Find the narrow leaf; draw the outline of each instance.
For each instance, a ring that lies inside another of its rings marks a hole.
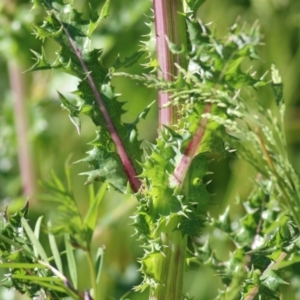
[[[41,281],[37,284],[48,289],[52,291],[55,291],[65,293],[69,293],[65,287],[64,286],[60,286],[45,282]],[[30,276],[26,276],[26,280],[25,278],[21,278],[24,280],[31,281],[35,282],[35,279]],[[15,275],[11,277],[15,278],[13,277],[19,278],[17,277],[19,276]]]
[[[34,234],[37,240],[39,240],[40,229],[43,217],[44,216],[40,216],[37,220],[36,225],[35,223]],[[37,256],[38,256],[38,253],[36,248],[34,248],[34,255]]]
[[[47,267],[41,264],[35,263],[14,263],[11,262],[7,263],[2,263],[0,264],[0,268],[4,268],[19,269],[32,269],[37,268],[42,269],[46,269]]]
[[[95,265],[96,277],[96,281],[98,285],[100,281],[100,279],[103,263],[104,257],[104,248],[100,247],[99,247],[97,251]]]
[[[95,226],[96,226],[98,213],[99,207],[105,194],[108,184],[107,180],[106,182],[103,183],[96,197],[93,202],[90,206],[88,211],[85,217],[84,222],[91,230],[94,230]]]
[[[77,288],[78,277],[76,263],[72,247],[70,243],[70,238],[68,234],[66,234],[64,235],[66,251],[68,266],[72,282],[75,288]]]
[[[67,159],[65,163],[65,173],[67,181],[68,190],[71,195],[72,192],[71,175],[70,170],[70,163],[72,156],[72,154],[70,154]]]
[[[64,186],[61,181],[56,175],[54,171],[52,171],[51,173],[53,180],[53,181],[56,185],[56,187],[57,187],[59,191],[64,192],[65,190]]]
[[[57,269],[62,273],[63,273],[63,269],[60,254],[57,245],[56,240],[54,236],[51,232],[51,223],[50,220],[47,224],[49,232],[48,235],[49,242],[50,246],[54,259]]]
[[[94,185],[92,184],[88,186],[89,202],[89,206],[90,206],[94,203],[95,199],[95,192]]]
[[[21,221],[22,225],[28,236],[32,244],[34,249],[36,249],[36,250],[38,254],[41,258],[42,260],[47,261],[48,259],[44,249],[37,238],[36,237],[34,233],[30,227],[26,219],[22,217]]]
[[[106,1],[102,8],[100,16],[101,19],[106,18],[109,14],[109,10],[110,0],[106,0]]]
[[[15,274],[11,277],[15,279],[27,280],[34,281],[40,284],[40,282],[61,282],[63,281],[59,278],[55,277],[47,277],[35,276],[31,276],[27,274]]]

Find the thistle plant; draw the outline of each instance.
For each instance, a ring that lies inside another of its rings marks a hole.
[[[58,0],[34,0],[34,8],[43,7],[47,15],[42,25],[36,25],[33,30],[39,40],[54,39],[60,46],[55,62],[49,62],[44,51],[35,54],[36,61],[30,71],[57,69],[79,78],[75,101],[69,100],[67,95],[59,94],[63,109],[68,111],[70,119],[80,134],[80,114],[86,114],[96,126],[97,132],[87,156],[79,161],[87,164],[89,169],[84,172],[87,184],[99,181],[103,183],[98,195],[91,199],[89,210],[84,218],[80,214],[68,179],[68,188],[53,174],[53,181],[45,185],[52,191],[47,200],[58,203],[59,217],[48,223],[49,242],[52,254],[49,258],[38,239],[41,218],[32,232],[26,220],[27,207],[10,217],[4,213],[1,235],[1,251],[2,267],[7,268],[7,286],[33,297],[41,295],[46,299],[60,299],[68,296],[77,299],[98,299],[103,248],[99,248],[94,258],[92,250],[92,238],[97,222],[97,212],[106,189],[111,188],[120,193],[133,195],[137,201],[136,211],[132,217],[137,239],[141,241],[145,254],[139,259],[142,282],[133,288],[137,292],[148,290],[149,299],[188,299],[188,294],[183,289],[185,271],[189,266],[207,264],[222,278],[224,289],[220,291],[216,299],[262,299],[280,299],[279,287],[287,283],[278,272],[299,260],[299,192],[300,188],[299,179],[287,157],[287,145],[284,133],[284,105],[281,78],[275,66],[271,66],[271,72],[259,78],[249,66],[249,60],[259,60],[256,50],[261,43],[258,23],[249,26],[236,22],[225,37],[219,39],[212,28],[195,17],[203,1],[155,0],[149,27],[151,32],[143,39],[141,50],[124,60],[117,59],[108,69],[101,61],[102,49],[92,49],[91,44],[92,34],[102,20],[108,16],[109,1],[105,2],[100,15],[92,11],[87,20],[69,3]],[[211,218],[209,208],[213,202],[209,191],[207,178],[211,157],[232,157],[247,160],[256,170],[258,175],[248,199],[243,202],[246,213],[234,229],[229,215],[230,206],[220,218]],[[116,76],[129,78],[158,91],[158,134],[155,142],[142,149],[137,128],[139,121],[147,116],[151,106],[146,107],[131,124],[122,122],[123,104],[119,102],[111,82]],[[200,245],[198,237],[202,236],[205,228],[217,228],[233,242],[234,249],[227,261],[220,261],[211,250],[208,237],[205,243]],[[76,265],[73,253],[75,247],[86,254],[90,269],[91,290],[78,291]],[[269,87],[274,93],[274,110],[264,108],[258,90]],[[147,57],[144,74],[123,73],[124,68],[137,63],[142,56]],[[59,253],[54,234],[65,234],[65,253]],[[60,256],[66,254],[71,280],[65,276]],[[151,44],[154,39],[156,43],[156,54]]]

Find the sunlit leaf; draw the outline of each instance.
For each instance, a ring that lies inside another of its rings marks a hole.
[[[42,260],[47,261],[48,259],[45,251],[43,247],[39,241],[36,237],[25,218],[22,218],[21,221],[22,225],[28,236],[35,250],[41,258]]]
[[[43,218],[43,216],[40,216],[37,220],[36,225],[35,223],[34,234],[37,240],[39,240],[40,230]],[[34,253],[37,257],[38,255],[38,253],[36,247],[34,249]]]
[[[94,230],[97,222],[98,216],[99,207],[105,194],[108,184],[108,182],[104,182],[106,183],[103,183],[95,198],[94,198],[90,204],[89,210],[88,211],[85,217],[84,222],[91,230],[92,231]]]
[[[99,247],[97,251],[95,261],[95,265],[96,279],[98,285],[100,282],[100,278],[102,270],[104,257],[104,249],[103,247]]]
[[[63,272],[62,262],[61,259],[61,255],[59,252],[56,241],[55,237],[51,232],[51,223],[50,220],[47,224],[48,228],[48,235],[49,243],[54,259],[57,268],[62,274]]]
[[[78,279],[77,268],[74,253],[72,247],[70,243],[70,237],[68,234],[64,234],[64,239],[65,243],[66,253],[68,265],[69,270],[73,285],[76,289],[78,283]]]

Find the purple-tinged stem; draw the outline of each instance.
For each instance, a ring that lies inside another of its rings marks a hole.
[[[162,79],[168,81],[174,81],[180,76],[176,64],[186,69],[186,57],[172,53],[169,49],[168,41],[174,44],[178,47],[186,47],[187,35],[185,20],[182,14],[183,12],[183,0],[154,0],[154,19],[155,23],[157,52],[158,68],[158,76]],[[162,254],[156,255],[152,262],[154,278],[160,284],[150,289],[150,293],[149,300],[163,300],[167,299],[178,300],[182,299],[183,276],[184,276],[186,250],[187,244],[187,237],[182,235],[181,231],[175,230],[172,232],[160,232],[156,237],[161,240],[165,247]],[[170,101],[170,95],[163,91],[158,91],[159,120],[159,128],[166,126],[171,127],[176,123],[177,115],[175,108],[171,105],[166,106]],[[167,200],[163,198],[158,200],[162,202]],[[177,224],[173,224],[175,229]]]
[[[175,65],[176,63],[182,67],[185,67],[186,61],[178,55],[173,54],[169,49],[168,40],[180,47],[186,45],[186,34],[184,17],[178,13],[183,11],[182,1],[174,0],[154,0],[154,14],[156,37],[157,58],[159,67],[158,76],[164,80],[171,81],[178,75],[178,71]],[[170,94],[159,90],[158,95],[159,117],[159,127],[164,126],[162,125],[170,126],[176,121],[176,112],[173,106],[164,107],[170,100]]]
[[[88,81],[99,106],[99,108],[105,120],[112,139],[115,144],[118,153],[122,163],[129,182],[131,187],[134,192],[138,191],[141,185],[141,182],[139,178],[137,178],[137,174],[132,162],[126,151],[125,147],[116,130],[107,110],[104,104],[103,100],[89,71],[82,57],[82,53],[80,51],[76,46],[69,33],[59,20],[65,33],[68,37],[70,43],[83,69],[86,74],[86,77]]]
[[[184,154],[183,155],[179,163],[175,169],[174,172],[173,176],[177,183],[178,187],[182,187],[184,180],[193,159],[196,155],[203,139],[206,129],[208,120],[205,117],[200,119],[197,129],[192,139],[189,143]],[[210,112],[212,108],[212,103],[211,105],[210,103],[205,106],[203,114]]]
[[[24,83],[24,76],[21,69],[17,66],[17,62],[9,61],[8,68],[10,81],[13,98],[14,110],[15,121],[16,127],[16,133],[18,145],[18,157],[22,183],[24,195],[30,197],[34,196],[36,189],[34,169],[34,165],[32,159],[28,138],[28,128],[26,114],[26,109],[25,100],[26,102]],[[34,204],[34,198],[31,199],[31,204]]]
[[[286,252],[281,252],[280,254],[275,261],[270,263],[269,265],[264,271],[261,276],[262,276],[270,270],[276,270],[279,264],[286,258],[287,254]],[[259,286],[255,285],[248,293],[246,298],[244,299],[247,300],[253,300],[258,293],[259,291]]]

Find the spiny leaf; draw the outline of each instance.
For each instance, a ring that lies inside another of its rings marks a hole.
[[[94,167],[94,170],[86,172],[81,173],[80,175],[86,175],[88,176],[86,184],[88,184],[94,181],[102,180],[106,180],[119,191],[124,192],[127,190],[127,178],[123,171],[122,165],[118,155],[114,152],[109,151],[106,149],[110,146],[106,144],[103,145],[102,140],[104,143],[105,136],[98,132],[97,133],[97,138],[90,143],[94,146],[93,150],[89,151],[87,157],[77,162],[86,162],[90,165]]]
[[[148,16],[148,20],[146,23],[149,29],[149,33],[144,36],[144,38],[141,42],[141,50],[140,48],[141,53],[146,53],[146,57],[147,61],[143,66],[148,69],[151,68],[153,71],[157,69],[158,65],[157,66],[156,51],[156,44],[155,33],[154,16],[152,12],[150,16]]]
[[[118,56],[117,58],[113,65],[113,68],[117,70],[124,67],[125,68],[129,67],[133,65],[142,57],[144,53],[142,51],[138,51],[130,56],[131,57],[126,57],[122,62]]]
[[[81,124],[80,119],[78,115],[79,115],[79,109],[76,108],[76,106],[72,105],[62,94],[58,92],[59,93],[59,97],[62,103],[63,107],[65,107],[69,112],[69,117],[72,123],[73,123],[77,130],[78,134],[80,134],[81,128]]]
[[[186,0],[186,2],[188,6],[191,11],[196,12],[199,7],[206,1],[204,0]]]
[[[278,273],[272,270],[269,270],[263,274],[260,278],[261,281],[263,285],[264,285],[271,290],[275,292],[277,292],[279,288],[280,285],[284,284],[288,284],[288,282],[284,281],[278,274]]]
[[[92,173],[88,172],[88,182],[99,179],[104,181],[107,179],[110,184],[119,190],[125,192],[127,188],[128,179],[132,190],[137,191],[140,185],[140,183],[136,176],[140,171],[140,166],[136,163],[136,158],[141,159],[142,153],[140,147],[140,143],[137,139],[129,140],[130,133],[127,128],[126,124],[122,124],[121,117],[124,111],[122,107],[124,105],[117,101],[117,97],[110,82],[111,78],[110,71],[101,64],[100,57],[103,50],[93,49],[91,47],[90,35],[102,18],[106,17],[108,12],[109,1],[105,2],[100,18],[94,12],[89,20],[83,19],[81,14],[74,9],[71,4],[65,4],[61,1],[44,0],[37,3],[44,6],[48,15],[42,26],[36,29],[36,35],[42,39],[47,38],[53,38],[60,44],[61,48],[58,52],[57,58],[53,64],[48,64],[44,53],[37,55],[37,61],[31,70],[49,68],[60,69],[77,77],[80,79],[76,95],[81,98],[81,104],[74,107],[65,98],[60,96],[65,107],[69,110],[71,119],[79,132],[80,126],[78,115],[83,112],[89,115],[95,124],[101,127],[101,132],[105,137],[105,141],[110,140],[109,144],[114,146],[107,149],[106,142],[102,145],[100,151],[104,150],[104,154],[108,160],[110,156],[113,161],[117,160],[117,164],[111,164],[109,168],[117,168],[114,173],[115,175],[108,178],[109,173],[102,170],[96,170]],[[127,66],[130,62],[126,61]]]

